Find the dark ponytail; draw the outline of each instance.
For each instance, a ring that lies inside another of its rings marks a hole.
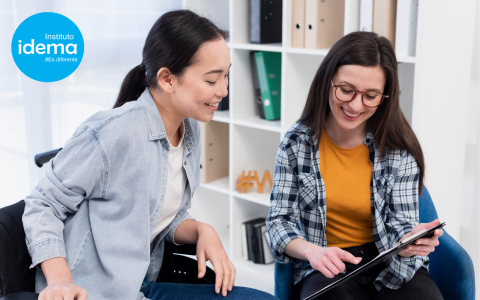
[[[126,102],[138,99],[138,98],[145,89],[146,86],[145,83],[146,78],[145,71],[140,64],[129,71],[129,72],[124,79],[122,84],[115,104],[113,108],[120,107]]]
[[[169,68],[171,74],[178,76],[183,75],[185,68],[195,63],[195,55],[200,46],[206,42],[216,40],[221,38],[225,38],[226,34],[206,18],[200,16],[189,10],[177,10],[166,13],[159,18],[152,27],[146,39],[143,51],[143,59],[142,63],[132,69],[127,75],[123,81],[116,101],[113,108],[121,107],[124,103],[137,100],[146,88],[152,86],[156,88],[158,84],[157,77],[157,71],[163,67]]]

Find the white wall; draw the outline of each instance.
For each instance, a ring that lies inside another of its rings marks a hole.
[[[424,0],[420,2],[417,54],[416,67],[416,79],[415,104],[413,108],[413,127],[422,145],[426,160],[426,184],[431,194],[441,220],[447,222],[446,231],[460,243],[472,258],[475,270],[480,270],[480,252],[479,241],[480,233],[479,220],[480,206],[480,45],[480,4],[475,0],[458,2]],[[480,283],[480,277],[477,273],[477,283]]]
[[[444,0],[420,0],[419,13],[418,38],[416,55],[415,96],[413,111],[413,127],[420,141],[424,152],[426,167],[426,185],[434,201],[440,218],[448,223],[446,229],[452,237],[458,241],[460,236],[460,226],[462,219],[461,210],[463,197],[464,169],[466,145],[468,106],[470,94],[470,84],[471,80],[475,9],[477,4],[475,0],[465,0],[460,2]]]
[[[467,115],[466,142],[464,175],[463,188],[463,201],[461,213],[460,236],[460,243],[467,251],[470,255],[473,261],[475,270],[477,270],[476,280],[479,287],[480,281],[480,276],[477,271],[480,270],[480,246],[479,248],[480,226],[479,218],[480,212],[480,144],[480,44],[480,4],[477,4],[474,32],[474,40],[472,62],[471,82],[469,90],[470,95],[467,107]],[[477,291],[477,299],[480,299],[479,293]]]
[[[229,30],[229,17],[228,13],[229,9],[229,0],[205,0],[201,1],[197,0],[182,0],[183,8],[189,9],[200,15],[209,19],[222,30]]]

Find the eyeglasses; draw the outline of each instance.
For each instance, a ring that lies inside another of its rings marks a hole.
[[[366,107],[373,108],[378,107],[382,103],[384,99],[389,97],[388,95],[384,95],[378,92],[374,91],[367,91],[365,92],[353,89],[350,85],[334,85],[332,80],[332,85],[335,89],[335,95],[338,100],[342,102],[348,102],[353,101],[356,97],[358,92],[362,94],[362,102]]]

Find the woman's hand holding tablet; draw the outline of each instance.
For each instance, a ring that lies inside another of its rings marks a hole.
[[[414,245],[409,245],[406,249],[399,253],[400,256],[405,257],[410,257],[414,255],[421,256],[426,256],[435,250],[435,247],[439,245],[438,238],[443,235],[443,229],[438,229],[434,231],[433,236],[429,237],[425,237],[417,240]],[[415,226],[410,233],[406,234],[400,241],[405,240],[410,237],[418,233],[423,230],[427,230],[436,226],[440,223],[438,219],[432,222],[428,223],[422,223]]]

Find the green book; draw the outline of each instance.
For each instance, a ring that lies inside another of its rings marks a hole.
[[[255,59],[258,76],[259,84],[261,92],[264,111],[266,120],[276,120],[280,119],[281,107],[281,53],[275,52],[267,52],[261,51],[255,53]]]

